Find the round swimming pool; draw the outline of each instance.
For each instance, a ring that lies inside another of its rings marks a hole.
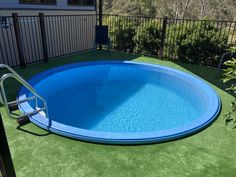
[[[30,121],[42,128],[61,135],[81,140],[101,143],[120,144],[133,144],[150,143],[167,141],[183,137],[197,132],[209,125],[218,115],[221,106],[219,97],[211,87],[205,82],[199,78],[178,70],[162,66],[135,62],[121,61],[101,61],[97,62],[89,62],[67,65],[58,67],[48,70],[33,77],[29,82],[47,102],[49,115],[47,119],[42,112],[30,117]],[[18,105],[20,110],[25,113],[35,109],[35,104],[32,100]],[[25,87],[21,87],[18,98],[20,100],[32,95]]]

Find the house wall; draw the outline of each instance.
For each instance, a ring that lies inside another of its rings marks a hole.
[[[68,6],[67,4],[67,0],[57,0],[57,4],[55,5],[48,5],[30,4],[21,4],[20,5],[19,0],[0,0],[0,8],[3,9],[34,9],[45,10],[45,9],[52,10],[64,10],[87,11],[95,11],[95,6]]]
[[[37,15],[41,12],[47,15],[69,15],[88,14],[96,14],[96,7],[94,6],[68,6],[67,4],[67,0],[57,0],[57,4],[55,5],[50,5],[22,4],[19,3],[19,0],[0,0],[0,16],[11,16],[12,13],[17,13],[20,15]]]
[[[51,58],[94,48],[95,32],[95,26],[97,22],[96,11],[94,10],[63,10],[41,9],[20,9],[0,9],[0,63],[4,63],[12,66],[16,66],[20,64],[19,55],[17,47],[15,32],[13,21],[11,14],[16,12],[19,16],[19,23],[21,34],[21,43],[23,47],[24,59],[26,63],[30,63],[38,61],[43,60],[43,54],[42,37],[41,33],[39,20],[38,13],[41,12],[45,14],[44,21],[45,19],[46,36],[47,48],[49,57]],[[2,24],[4,16],[8,16],[7,20],[9,27],[5,28]],[[17,1],[15,0],[11,0],[12,3]],[[3,4],[3,0],[0,0],[2,4]],[[58,4],[61,0],[58,0]],[[8,3],[11,1],[7,1]],[[29,16],[31,17],[24,17]]]
[[[31,16],[32,15],[38,15],[40,13],[44,13],[46,15],[73,15],[90,14],[96,14],[96,11],[73,10],[52,10],[36,9],[5,9],[0,9],[0,17],[3,16],[11,16],[13,12],[14,13],[18,13],[19,17],[21,15]]]

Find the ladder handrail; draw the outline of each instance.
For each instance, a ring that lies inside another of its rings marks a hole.
[[[38,101],[37,99],[41,100],[43,104],[45,110],[46,116],[47,117],[48,117],[48,113],[47,104],[46,100],[40,95],[39,95],[33,87],[26,81],[15,71],[9,66],[5,64],[0,64],[0,68],[8,69],[7,70],[11,72],[6,74],[5,74],[0,78],[0,82],[1,92],[4,104],[7,110],[7,112],[10,116],[10,112],[8,102],[7,100],[5,91],[4,86],[4,82],[7,78],[11,77],[15,79],[19,82],[31,92],[36,98],[35,97],[36,103],[36,108],[38,108]]]
[[[224,60],[225,56],[230,55],[232,55],[232,52],[227,52],[225,53],[221,56],[220,61],[218,65],[216,73],[216,77],[218,77],[219,76],[219,72],[221,67],[224,62]]]

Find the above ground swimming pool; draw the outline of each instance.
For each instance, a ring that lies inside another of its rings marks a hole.
[[[218,115],[221,106],[219,97],[211,87],[201,79],[186,73],[170,68],[162,66],[135,62],[121,61],[101,61],[97,62],[89,62],[73,64],[58,67],[48,70],[33,77],[29,82],[47,101],[49,115],[47,119],[42,112],[30,117],[30,121],[42,128],[61,135],[81,140],[100,143],[121,144],[133,144],[152,143],[172,140],[183,137],[197,132],[209,125]],[[24,113],[31,112],[35,108],[35,104],[32,100],[18,105],[20,110]],[[21,87],[18,98],[20,100],[32,95],[25,87]]]

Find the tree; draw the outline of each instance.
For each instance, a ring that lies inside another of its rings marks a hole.
[[[174,18],[184,18],[186,13],[190,7],[192,0],[172,0],[174,1],[170,1],[170,5],[172,5],[173,12],[174,16]]]
[[[199,13],[200,19],[203,19],[206,15],[206,10],[208,2],[207,0],[200,0],[200,15]]]
[[[130,15],[152,16],[161,17],[166,16],[174,18],[186,18],[203,19],[207,17],[212,19],[219,20],[234,20],[236,16],[236,0],[195,0],[197,1],[191,0],[104,0],[104,12],[107,12],[115,14]]]

